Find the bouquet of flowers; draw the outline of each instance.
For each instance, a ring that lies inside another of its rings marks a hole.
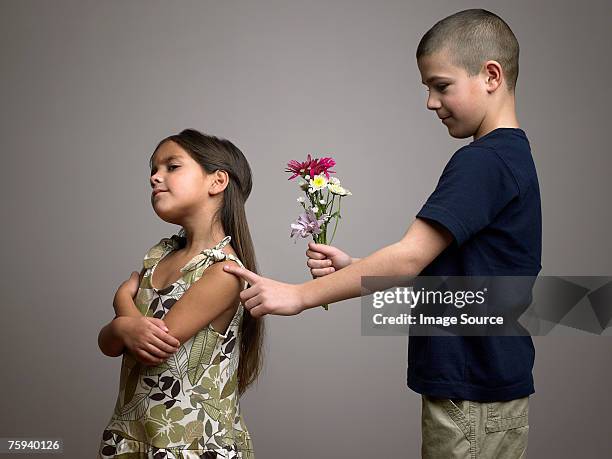
[[[353,195],[350,191],[342,186],[340,180],[336,177],[329,177],[336,172],[330,169],[337,164],[331,157],[313,158],[309,154],[305,163],[293,160],[288,163],[286,171],[293,174],[288,180],[298,178],[298,185],[305,192],[306,198],[299,196],[297,200],[305,211],[300,214],[295,222],[291,224],[291,231],[290,236],[297,241],[297,236],[304,238],[312,236],[314,243],[331,244],[335,235],[340,216],[341,201],[343,197]],[[328,225],[335,221],[331,239],[327,242],[327,234]],[[321,305],[327,310],[329,305]]]

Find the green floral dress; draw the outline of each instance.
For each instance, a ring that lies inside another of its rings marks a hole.
[[[254,459],[250,436],[240,413],[237,380],[239,357],[240,326],[244,309],[241,303],[224,335],[218,332],[209,325],[180,346],[179,350],[165,362],[157,366],[147,366],[139,363],[127,351],[123,356],[120,379],[120,389],[113,415],[104,432],[99,451],[99,458],[151,459],[198,458],[237,459]],[[213,248],[204,250],[180,269],[183,274],[179,280],[164,289],[158,290],[151,285],[151,277],[159,261],[170,252],[184,246],[184,238],[178,235],[163,239],[149,250],[143,259],[145,271],[135,301],[142,315],[162,319],[188,288],[201,277],[205,269],[218,261],[231,260],[243,266],[235,256],[223,252],[223,247],[232,239],[228,236]]]

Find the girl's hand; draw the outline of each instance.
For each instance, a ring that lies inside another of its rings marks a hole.
[[[167,333],[167,328],[161,319],[149,317],[135,317],[121,316],[115,319],[117,329],[117,333],[121,338],[125,346],[136,359],[143,364],[152,366],[161,364],[178,350],[181,342]]]
[[[313,278],[326,276],[351,264],[353,260],[349,255],[337,248],[332,246],[310,242],[309,245],[309,249],[305,252],[308,259],[306,264],[310,269]]]
[[[124,289],[126,289],[129,293],[131,297],[135,297],[138,291],[139,285],[139,274],[137,271],[133,271],[128,279],[121,284],[120,285],[117,291]]]

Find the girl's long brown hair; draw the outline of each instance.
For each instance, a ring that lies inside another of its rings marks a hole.
[[[205,134],[193,129],[186,129],[179,133],[163,139],[156,148],[167,141],[173,141],[182,147],[209,174],[219,170],[226,171],[229,176],[229,183],[224,191],[222,204],[214,218],[219,218],[226,235],[231,236],[231,243],[238,257],[248,270],[257,273],[256,259],[245,211],[245,203],[252,189],[252,176],[251,169],[244,155],[233,143],[228,140]],[[238,391],[241,395],[257,379],[262,367],[264,323],[262,318],[253,318],[249,312],[245,311],[242,320],[239,344]]]

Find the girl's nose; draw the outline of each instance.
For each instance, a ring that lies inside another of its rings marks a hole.
[[[150,183],[152,187],[154,187],[156,183],[162,183],[162,179],[158,172],[150,177]]]

